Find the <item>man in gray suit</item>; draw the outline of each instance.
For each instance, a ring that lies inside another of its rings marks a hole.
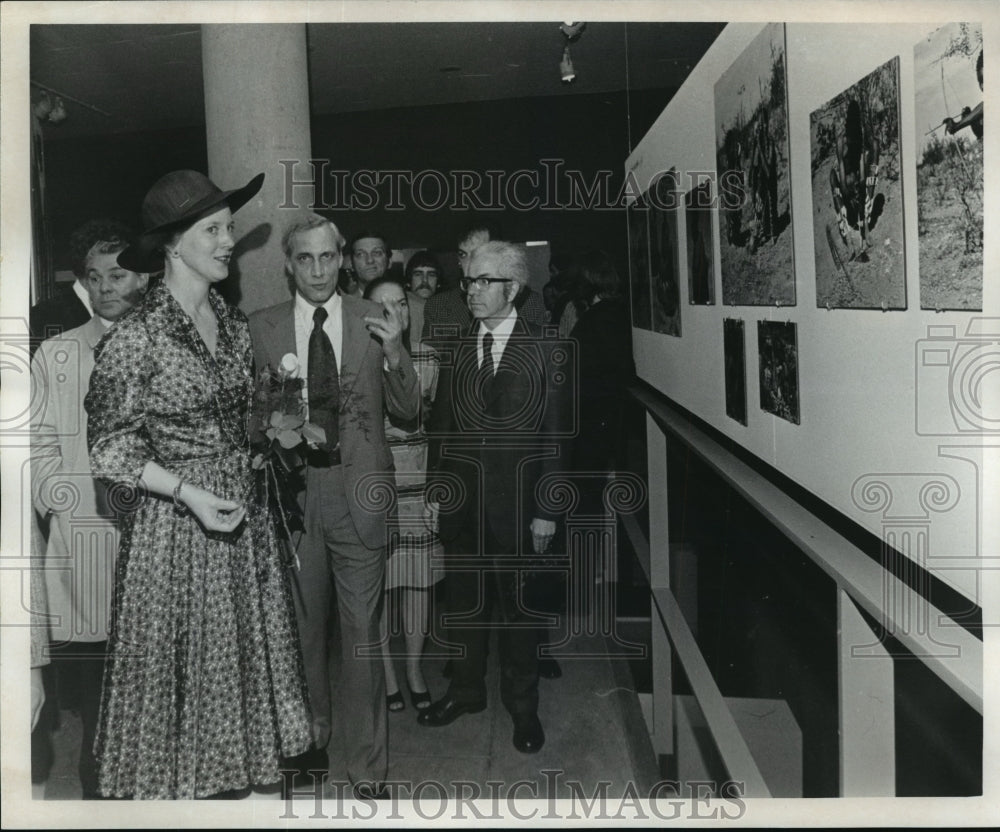
[[[387,526],[394,505],[393,462],[383,429],[384,409],[404,420],[416,418],[420,387],[410,358],[401,345],[401,319],[398,311],[336,292],[345,239],[331,221],[311,212],[294,220],[283,237],[287,273],[294,284],[295,298],[249,316],[256,365],[277,367],[289,353],[297,357],[310,421],[324,428],[327,442],[308,453],[303,502],[305,531],[297,547],[301,567],[293,576],[295,604],[313,716],[315,750],[293,765],[301,771],[328,768],[325,749],[331,734],[331,696],[326,632],[332,598],[331,581],[336,587],[342,650],[341,692],[343,699],[336,706],[341,718],[347,773],[359,798],[380,796],[387,769],[387,733],[384,672],[379,651],[379,617],[383,594]]]

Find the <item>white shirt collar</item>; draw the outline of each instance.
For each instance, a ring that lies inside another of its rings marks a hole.
[[[296,290],[295,297],[295,313],[306,319],[311,323],[313,318],[316,307],[304,299]],[[335,291],[331,297],[322,305],[326,310],[330,319],[339,313],[342,304],[342,300],[339,291]]]
[[[72,285],[72,289],[77,296],[86,307],[91,316],[95,314],[89,294],[83,285],[81,280],[77,278]]]
[[[485,333],[490,332],[493,338],[492,351],[494,374],[498,370],[507,342],[512,334],[517,321],[517,311],[513,306],[508,316],[498,322],[494,329],[488,330],[480,321],[477,343],[477,357],[478,365],[482,366],[484,356],[483,351]]]
[[[502,341],[505,343],[512,333],[518,316],[516,308],[512,306],[510,312],[504,319],[500,320],[491,331],[480,321],[479,332],[479,341],[481,342],[486,332],[491,332],[495,342]]]

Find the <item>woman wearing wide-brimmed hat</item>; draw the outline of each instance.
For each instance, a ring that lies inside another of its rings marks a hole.
[[[232,214],[260,190],[263,173],[238,190],[223,191],[197,171],[175,171],[158,180],[146,195],[142,210],[144,234],[117,258],[124,268],[165,274],[139,305],[117,322],[98,347],[86,403],[91,459],[95,475],[112,483],[122,516],[112,632],[95,750],[100,763],[99,787],[104,796],[140,798],[199,798],[279,781],[279,758],[303,753],[312,741],[310,720],[287,576],[267,512],[254,504],[247,423],[253,390],[252,356],[247,320],[212,288],[227,277],[234,244]]]

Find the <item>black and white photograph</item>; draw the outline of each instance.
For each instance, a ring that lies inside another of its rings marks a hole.
[[[714,244],[712,226],[713,209],[712,182],[706,179],[685,196],[685,220],[687,255],[687,272],[689,297],[692,304],[703,305],[713,305],[715,300]]]
[[[920,308],[938,310],[957,309],[982,310],[984,216],[983,211],[983,37],[981,24],[954,23],[941,27],[914,47],[917,160],[917,196],[920,288]]]
[[[796,323],[788,322],[758,321],[758,349],[760,408],[765,411],[795,424],[800,424],[799,378],[797,328]]]
[[[744,321],[740,319],[725,318],[723,323],[724,353],[724,373],[726,412],[727,416],[746,426],[747,420],[745,330]]]
[[[673,207],[658,207],[673,205],[675,194],[673,190],[676,171],[672,170],[667,175],[659,179],[654,186],[658,189],[660,197],[649,209],[653,331],[679,337],[681,333],[681,314],[679,272],[679,258],[677,234],[677,209]]]
[[[629,290],[631,305],[633,328],[653,330],[650,262],[649,207],[643,202],[636,201],[627,208],[628,226],[628,238]]]
[[[992,550],[996,476],[989,397],[997,315],[983,269],[998,253],[984,209],[983,36],[1000,25],[1000,10],[966,0],[880,4],[749,3],[733,21],[731,3],[632,0],[574,9],[524,2],[88,2],[37,0],[0,8],[0,352],[2,807],[5,828],[384,827],[715,824],[738,827],[1000,823],[996,758],[983,722],[996,704]]]
[[[724,305],[794,305],[796,299],[792,245],[790,164],[788,144],[788,127],[785,28],[780,22],[767,25],[761,33],[731,65],[715,85],[716,159],[719,181],[738,186],[727,190],[727,199],[720,198],[720,241],[723,300]]]
[[[906,309],[906,293],[903,212],[903,170],[900,153],[899,80],[899,58],[894,58],[871,72],[810,115],[816,293],[818,307]]]

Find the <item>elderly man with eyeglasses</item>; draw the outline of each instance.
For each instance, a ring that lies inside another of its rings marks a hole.
[[[513,746],[525,754],[539,751],[546,737],[538,717],[538,633],[523,603],[526,578],[530,580],[530,565],[548,551],[557,527],[554,507],[536,495],[537,488],[567,469],[566,430],[571,404],[567,373],[554,358],[555,342],[519,315],[513,301],[528,278],[524,251],[511,243],[492,241],[476,247],[462,282],[474,321],[468,334],[449,343],[442,355],[437,397],[428,425],[429,447],[428,496],[442,495],[436,510],[449,580],[448,599],[452,621],[442,630],[443,637],[460,648],[460,656],[453,659],[451,681],[446,695],[420,714],[419,723],[436,728],[487,708],[485,677],[488,639],[492,628],[498,631],[502,702],[513,718]]]

